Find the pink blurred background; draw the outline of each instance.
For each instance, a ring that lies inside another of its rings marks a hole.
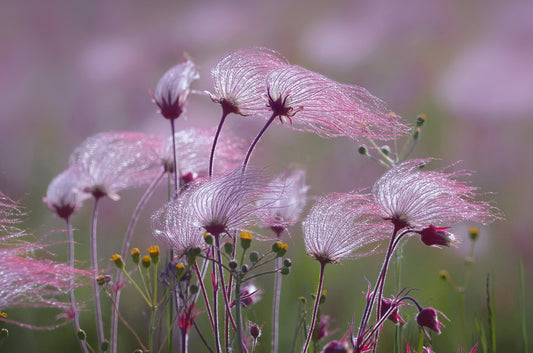
[[[506,291],[517,286],[519,257],[524,257],[529,293],[533,276],[533,186],[533,2],[526,0],[499,1],[417,0],[387,1],[282,1],[70,1],[66,0],[18,1],[0,0],[0,190],[23,203],[30,212],[31,226],[43,231],[59,227],[40,200],[52,178],[66,167],[69,153],[88,136],[105,130],[129,130],[168,133],[168,123],[157,114],[148,92],[154,89],[159,77],[187,53],[198,65],[202,77],[193,87],[202,91],[211,89],[210,68],[225,54],[244,47],[263,46],[280,51],[291,62],[319,72],[337,81],[360,84],[387,102],[390,108],[411,123],[422,112],[428,116],[424,134],[414,157],[437,157],[436,167],[462,160],[461,167],[475,171],[471,182],[490,194],[507,219],[482,230],[482,238],[477,255],[485,272],[495,271],[501,315],[516,309],[513,296]],[[292,163],[309,165],[311,192],[315,194],[370,186],[382,169],[357,154],[357,147],[348,139],[324,139],[275,126],[267,135],[255,157],[278,171]],[[186,119],[180,126],[216,126],[221,110],[203,96],[192,96]],[[249,140],[262,124],[257,119],[233,117],[228,127]],[[459,248],[453,261],[460,261],[468,249]]]

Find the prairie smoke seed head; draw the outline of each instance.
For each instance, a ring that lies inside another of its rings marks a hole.
[[[83,201],[90,196],[88,194],[81,192],[81,189],[83,178],[80,168],[77,166],[72,166],[55,177],[48,186],[46,197],[43,198],[43,202],[48,206],[50,210],[57,214],[61,218],[66,219],[70,217],[74,212],[81,208]]]
[[[421,170],[431,159],[409,160],[394,167],[377,180],[372,189],[375,201],[381,211],[381,217],[392,222],[398,230],[407,227],[427,227],[431,225],[449,225],[463,221],[473,221],[485,223],[500,217],[494,214],[494,209],[489,203],[473,200],[477,196],[475,192],[476,188],[469,186],[465,183],[455,180],[455,178],[469,175],[469,173],[462,171],[447,173],[439,171],[429,171]]]
[[[302,224],[307,253],[321,263],[338,263],[342,259],[362,256],[374,252],[371,250],[367,253],[356,254],[355,251],[370,244],[378,242],[386,236],[387,224],[379,220],[376,216],[378,212],[369,195],[351,194],[329,194],[322,197],[315,203],[307,217]]]
[[[161,115],[165,118],[171,120],[178,118],[182,114],[190,89],[190,84],[199,78],[199,74],[194,63],[190,60],[186,60],[167,71],[158,82],[153,98],[156,104],[160,109]]]
[[[234,113],[245,116],[254,115],[264,115],[268,114],[268,110],[263,100],[262,95],[264,94],[265,78],[270,71],[288,65],[286,60],[278,53],[269,49],[256,47],[236,51],[228,55],[218,62],[211,72],[214,85],[214,94],[207,92],[214,102],[221,104],[224,114]]]

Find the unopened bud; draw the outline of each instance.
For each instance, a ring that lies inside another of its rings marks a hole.
[[[254,263],[258,261],[259,256],[258,252],[254,251],[250,253],[249,258],[252,263]]]
[[[416,127],[421,127],[425,122],[426,118],[426,114],[420,114],[417,118],[416,123]]]
[[[237,268],[238,264],[236,260],[230,260],[228,263],[229,268],[233,270],[235,270]]]
[[[193,295],[197,293],[199,289],[197,285],[191,284],[193,285],[190,285],[189,289],[189,293]]]
[[[290,269],[287,267],[283,267],[280,271],[281,274],[284,275],[288,275],[290,273]]]
[[[111,261],[118,267],[116,268],[123,269],[125,265],[125,264],[122,258],[119,254],[114,254],[110,260]]]
[[[327,294],[327,292],[328,291],[324,290],[321,295],[319,301],[320,304],[322,304],[326,302]]]
[[[250,325],[250,334],[253,338],[255,341],[261,334],[261,328],[256,324],[254,323]]]
[[[78,339],[83,341],[86,340],[87,336],[85,331],[81,328],[77,330],[77,335]]]
[[[241,234],[241,247],[246,250],[247,249],[250,247],[252,240],[252,233],[247,231],[242,231]]]
[[[96,280],[97,284],[101,286],[105,284],[106,284],[111,281],[111,276],[107,275],[98,275],[96,278]]]
[[[469,227],[468,231],[470,239],[473,241],[476,241],[479,236],[480,230],[478,227]]]
[[[136,265],[139,264],[140,260],[140,250],[137,248],[135,248],[131,250],[131,256],[133,261]]]
[[[179,276],[184,272],[185,268],[184,264],[180,262],[179,261],[176,265],[175,269],[176,271],[176,275]]]
[[[4,339],[8,337],[9,336],[9,332],[8,329],[4,328],[3,327],[0,331],[0,338]]]
[[[367,151],[366,147],[362,146],[360,146],[358,150],[358,152],[362,155],[367,155]]]
[[[159,263],[160,251],[159,246],[155,245],[154,246],[150,246],[148,250],[150,256],[153,263],[156,265]]]
[[[387,156],[389,156],[391,152],[391,150],[389,146],[387,145],[385,145],[380,148],[381,152]]]
[[[449,275],[447,271],[445,270],[441,270],[440,272],[439,270],[439,275],[440,279],[445,280],[447,280]]]
[[[105,338],[101,345],[101,350],[105,352],[106,351],[108,350],[109,346],[109,341],[106,339]]]
[[[247,273],[249,270],[249,266],[247,264],[243,264],[241,267],[242,274],[243,273]]]
[[[300,296],[298,299],[304,304],[306,304],[306,300],[307,301],[305,297],[304,296]]]
[[[146,255],[142,257],[142,266],[147,269],[150,267],[151,263],[151,257],[148,255]]]
[[[204,233],[204,240],[207,244],[212,245],[213,245],[214,241],[214,238],[212,234],[208,232]]]
[[[233,252],[233,244],[230,242],[228,241],[224,243],[223,247],[226,254],[231,255]]]
[[[291,259],[287,258],[285,260],[284,258],[283,265],[286,267],[290,267],[292,266],[292,262]]]
[[[274,243],[272,247],[272,251],[276,253],[277,257],[281,257],[286,253],[288,249],[288,245],[281,242],[282,241],[278,241]]]

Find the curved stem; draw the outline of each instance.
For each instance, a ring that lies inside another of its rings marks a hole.
[[[259,141],[266,130],[271,124],[277,116],[277,115],[278,114],[274,113],[272,115],[255,138],[249,148],[243,162],[242,169],[243,173],[245,170],[252,152],[255,147],[255,146]]]
[[[170,119],[171,127],[172,140],[173,160],[174,174],[173,172],[174,178],[174,190],[176,194],[178,190],[178,178],[177,176],[178,174],[176,150],[175,135],[175,131],[174,120],[176,119]]]
[[[95,200],[94,205],[91,226],[91,233],[90,238],[91,248],[92,266],[95,273],[93,277],[93,291],[95,302],[95,312],[97,329],[98,345],[98,351],[101,351],[101,346],[104,341],[104,332],[101,309],[101,303],[99,290],[99,286],[97,280],[98,267],[97,244],[97,238],[96,233],[99,204],[100,197],[95,195],[94,200]]]
[[[219,274],[221,286],[223,294],[224,302],[226,309],[227,315],[228,315],[233,328],[236,329],[236,325],[233,317],[231,313],[230,305],[227,294],[226,287],[223,275],[223,270],[221,265],[219,264],[222,264],[220,250],[220,246],[219,235],[216,235],[215,238],[216,246],[216,250],[218,262]],[[235,297],[236,302],[240,300],[240,297]]]
[[[235,309],[236,319],[235,338],[239,353],[244,353],[243,341],[242,336],[242,330],[241,299],[240,301],[241,293],[241,279],[239,273],[235,278]]]
[[[206,302],[206,307],[210,321],[212,327],[214,330],[214,321],[211,309],[203,281],[203,277],[195,261],[194,266],[194,268],[198,278],[202,294],[204,298],[205,304]]]
[[[217,128],[212,147],[209,162],[209,177],[211,177],[213,173],[214,156],[217,142],[223,125],[226,118],[229,113],[225,111],[227,110],[223,110],[223,113],[221,119]]]
[[[163,170],[161,174],[151,183],[139,201],[135,209],[127,230],[123,243],[121,254],[122,258],[125,259],[128,251],[133,234],[134,229],[141,213],[154,191],[166,172]],[[114,309],[112,315],[111,340],[111,353],[117,353],[118,322],[118,314]],[[117,270],[116,283],[115,305],[117,309],[119,308],[120,296],[122,288],[122,271]]]
[[[324,276],[324,272],[326,263],[324,262],[320,262],[320,272],[318,285],[317,292],[315,297],[315,301],[311,323],[307,338],[304,346],[301,353],[307,353],[308,348],[313,334],[317,316],[319,304],[320,304],[320,299],[321,295]]]
[[[274,292],[273,305],[272,328],[272,353],[278,353],[278,346],[279,318],[280,299],[281,293],[281,285],[282,275],[278,271],[275,275]],[[276,259],[276,268],[281,268],[283,264],[283,260],[281,256]]]
[[[79,310],[76,303],[74,291],[74,282],[73,277],[70,282],[69,297],[71,305],[71,309],[73,317],[73,322],[76,333],[81,329],[79,321]],[[70,216],[65,218],[66,223],[68,240],[69,246],[69,256],[67,264],[69,267],[74,268],[74,263],[75,257],[74,252],[75,252],[73,232],[72,226],[70,220]],[[81,350],[85,353],[89,353],[86,343],[82,340],[78,339],[80,346]]]

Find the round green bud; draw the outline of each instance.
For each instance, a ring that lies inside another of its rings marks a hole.
[[[8,329],[4,328],[3,327],[0,331],[0,338],[4,339],[8,337],[9,336],[9,332]]]
[[[284,275],[288,275],[290,273],[290,269],[287,267],[283,267],[280,271],[281,274]]]
[[[326,302],[327,293],[326,290],[324,290],[321,295],[319,300],[319,304],[322,304]]]
[[[81,328],[77,330],[77,336],[79,340],[85,340],[87,337],[86,332],[82,329]]]
[[[211,234],[207,232],[205,233],[204,234],[204,241],[209,245],[213,245],[214,241],[214,236]]]
[[[232,243],[228,241],[229,242],[225,242],[223,246],[224,250],[227,253],[225,254],[231,255],[233,252],[233,245]]]
[[[140,250],[137,248],[135,248],[131,250],[131,255],[133,262],[137,265],[139,264],[140,260]]]
[[[362,155],[367,155],[367,151],[366,147],[362,146],[358,148],[358,152]]]
[[[241,269],[242,273],[247,273],[249,270],[249,266],[246,264],[245,264],[241,266]]]
[[[191,284],[193,285],[190,285],[189,289],[189,293],[193,295],[197,293],[199,289],[197,285]]]
[[[286,267],[290,267],[292,266],[292,262],[291,259],[287,258],[285,260],[284,258],[283,265]]]
[[[254,263],[258,261],[259,257],[259,256],[258,252],[254,251],[250,253],[249,257],[251,262]]]

